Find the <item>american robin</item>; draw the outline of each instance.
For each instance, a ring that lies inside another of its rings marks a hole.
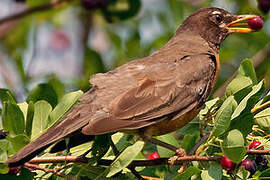
[[[91,77],[90,81],[92,88],[81,96],[81,101],[71,109],[63,119],[39,137],[27,145],[17,153],[8,159],[7,164],[14,166],[21,164],[29,160],[45,149],[49,146],[62,140],[67,137],[89,137],[87,135],[97,135],[111,132],[120,131],[136,134],[147,140],[151,139],[151,137],[172,132],[182,127],[193,119],[198,113],[207,99],[217,79],[220,70],[219,55],[220,44],[230,34],[234,32],[246,33],[254,30],[242,26],[245,20],[253,18],[258,16],[252,15],[246,15],[236,16],[222,9],[212,7],[200,9],[187,17],[168,43],[152,54],[144,58],[133,60],[113,70],[103,74],[97,74]]]

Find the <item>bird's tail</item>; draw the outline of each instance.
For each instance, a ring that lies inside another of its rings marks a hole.
[[[50,128],[49,130],[33,141],[31,142],[18,152],[7,160],[6,163],[7,164],[11,167],[21,165],[26,162],[30,160],[47,148],[47,147],[63,138],[63,136],[59,136],[59,133],[57,133],[57,129],[55,128]]]
[[[31,142],[14,155],[7,160],[6,163],[7,164],[11,167],[21,165],[30,160],[40,153],[48,147],[53,144],[60,141],[69,136],[73,134],[71,133],[77,132],[84,126],[88,123],[87,117],[82,117],[81,118],[80,113],[76,112],[77,108],[74,108],[61,122],[50,128],[44,133],[39,137]]]

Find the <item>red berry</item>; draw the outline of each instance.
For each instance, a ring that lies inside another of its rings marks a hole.
[[[249,145],[249,149],[259,149],[259,150],[264,150],[264,147],[259,145],[261,145],[261,142],[260,141],[254,141]],[[260,147],[259,146],[260,146]],[[258,148],[259,147],[259,148]]]
[[[270,1],[268,0],[259,0],[258,2],[258,6],[260,10],[264,12],[265,14],[269,11],[270,7]]]
[[[148,160],[160,158],[159,154],[156,152],[154,152],[150,154],[149,153]]]
[[[256,166],[255,162],[250,159],[245,159],[247,160],[243,160],[241,163],[241,167],[242,165],[246,170],[250,172],[251,176],[252,175],[256,172]]]
[[[261,17],[256,17],[248,20],[248,25],[251,29],[256,31],[260,30],[263,26],[263,21]]]
[[[224,156],[222,156],[221,163],[222,168],[228,171],[231,171],[235,169],[236,165],[236,163],[233,163],[228,157]]]

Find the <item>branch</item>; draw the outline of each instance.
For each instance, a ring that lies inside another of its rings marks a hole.
[[[268,44],[254,56],[251,59],[253,62],[255,68],[257,68],[269,55],[270,57],[270,44]],[[227,86],[237,74],[237,70],[233,75],[226,80],[215,92],[213,96],[216,97],[218,97],[223,96]]]
[[[52,156],[50,157],[37,157],[29,161],[29,163],[33,164],[50,163],[87,163],[91,159],[86,157],[80,156]],[[174,165],[180,165],[184,163],[184,162],[197,161],[219,161],[221,157],[222,156],[209,156],[211,157],[192,155],[187,155],[189,156],[179,157],[174,161]],[[129,165],[130,167],[145,166],[154,166],[167,165],[171,165],[169,161],[169,158],[157,158],[159,159],[147,160],[135,160]],[[247,150],[246,153],[249,154],[270,155],[270,150]],[[112,160],[101,159],[98,163],[98,164],[108,166],[114,161]]]
[[[74,156],[53,156],[51,157],[37,157],[29,161],[29,163],[33,164],[50,163],[64,163],[62,162],[69,163],[89,163],[87,162],[91,159],[88,158],[79,156],[80,157]],[[157,158],[159,159],[149,160],[134,160],[130,165],[131,167],[144,166],[152,166],[167,165],[171,165],[169,161],[169,158]],[[175,162],[174,160],[174,165],[179,165],[184,163],[182,162],[199,161],[218,161],[220,158],[220,156],[214,156],[210,157],[198,156],[192,155],[194,156],[189,156],[179,157]],[[98,163],[99,165],[103,165],[108,166],[114,161],[112,160],[101,159]]]
[[[32,170],[34,169],[35,170],[39,170],[43,171],[47,173],[52,173],[62,177],[64,177],[64,174],[63,174],[58,171],[61,169],[50,169],[41,167],[38,165],[36,164],[26,163],[25,162],[24,167]]]
[[[20,12],[17,12],[9,16],[4,17],[0,19],[0,25],[2,25],[4,23],[15,20],[22,18],[26,16],[37,12],[44,11],[51,9],[60,5],[64,3],[74,1],[72,0],[55,0],[49,3],[43,4],[39,6],[27,8],[24,10]]]

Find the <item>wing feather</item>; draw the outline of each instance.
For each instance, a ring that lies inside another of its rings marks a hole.
[[[133,71],[130,76],[125,76],[125,78],[130,78],[123,81],[137,82],[130,87],[124,90],[120,89],[117,96],[109,102],[106,108],[106,112],[103,118],[93,119],[90,120],[88,125],[83,128],[83,133],[88,134],[99,134],[124,129],[136,129],[147,126],[159,121],[165,117],[177,113],[178,116],[195,107],[199,108],[208,97],[210,93],[215,72],[215,64],[211,59],[209,54],[201,54],[197,55],[187,56],[179,61],[175,61],[163,63],[158,63],[146,66],[137,72]]]

